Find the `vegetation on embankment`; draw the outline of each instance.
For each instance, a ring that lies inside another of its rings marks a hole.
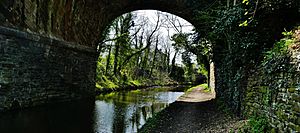
[[[182,20],[175,16],[157,11],[154,16],[158,18],[154,19],[148,16],[138,16],[133,12],[122,15],[115,20],[114,20],[104,33],[105,38],[98,50],[100,54],[97,62],[96,91],[101,92],[114,91],[122,89],[133,89],[157,85],[161,86],[183,84],[196,84],[203,83],[206,81],[208,73],[208,61],[207,54],[209,50],[204,44],[198,43],[195,37],[197,32],[191,31],[188,33],[183,32],[181,27],[175,26],[177,25],[181,26]],[[166,34],[166,30],[175,32],[171,34]],[[174,27],[167,26],[173,23]],[[181,58],[181,62],[176,61]]]
[[[230,0],[224,1],[219,0],[209,9],[200,13],[197,17],[199,21],[207,23],[201,23],[197,29],[201,33],[203,40],[207,40],[212,43],[213,49],[213,60],[215,64],[216,80],[216,93],[219,100],[232,111],[241,116],[254,111],[263,112],[268,115],[261,114],[257,114],[257,118],[246,117],[251,120],[253,129],[249,129],[249,132],[258,132],[266,129],[264,118],[268,120],[267,124],[273,123],[273,127],[277,127],[274,132],[285,132],[300,131],[299,119],[294,115],[299,113],[299,92],[294,84],[299,84],[299,76],[293,75],[298,72],[294,69],[290,69],[290,53],[287,49],[300,47],[294,44],[299,43],[296,38],[292,39],[290,32],[285,32],[283,36],[281,33],[285,31],[289,31],[300,23],[300,0],[276,0],[252,1],[248,0],[238,1],[232,1]],[[245,109],[246,104],[252,107]],[[277,41],[287,35],[282,41]],[[249,116],[256,116],[252,112]],[[252,88],[248,94],[249,86]]]
[[[96,91],[97,93],[108,92],[126,90],[132,90],[144,88],[156,86],[164,86],[183,85],[191,85],[188,83],[179,83],[175,81],[170,79],[167,77],[161,80],[151,80],[150,78],[148,79],[130,80],[124,81],[123,80],[119,81],[116,77],[114,82],[108,79],[105,77],[102,78],[105,80],[99,81],[96,84]]]
[[[259,0],[252,1],[248,0],[238,1],[227,0],[223,1],[219,0],[215,4],[205,11],[199,11],[195,19],[200,23],[197,27],[199,34],[199,39],[211,43],[213,51],[212,58],[215,64],[216,90],[217,97],[222,99],[224,103],[233,109],[236,114],[242,114],[242,105],[249,76],[251,76],[256,69],[256,68],[264,58],[264,53],[272,48],[275,42],[282,38],[281,33],[285,30],[283,29],[289,30],[299,22],[300,22],[299,18],[299,1],[291,0],[278,0],[274,1],[270,0],[259,1]]]
[[[242,132],[296,132],[300,131],[300,120],[296,114],[298,114],[300,110],[299,103],[299,91],[297,91],[297,86],[299,86],[300,76],[299,68],[300,60],[296,58],[300,58],[300,27],[296,27],[293,31],[287,31],[283,32],[284,38],[279,41],[275,43],[274,47],[268,51],[264,53],[264,58],[260,65],[256,67],[257,69],[249,79],[249,82],[246,91],[245,99],[243,103],[243,108],[244,116],[249,120],[247,124],[239,130]]]

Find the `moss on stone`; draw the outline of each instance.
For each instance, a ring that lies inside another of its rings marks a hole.
[[[255,92],[248,92],[246,96],[247,97],[251,97],[255,96]]]
[[[277,133],[276,129],[274,128],[272,128],[270,132],[271,133]]]
[[[297,119],[297,116],[293,114],[289,115],[289,121],[293,123],[296,123]]]
[[[291,97],[292,100],[298,102],[300,102],[300,95],[298,94],[292,94]]]
[[[298,125],[295,126],[295,131],[300,132],[300,126]]]
[[[292,110],[297,112],[300,113],[300,108],[299,104],[295,103],[295,104],[292,108]]]
[[[283,119],[284,113],[282,110],[278,110],[277,112],[276,110],[276,114],[279,119]]]
[[[266,86],[260,86],[259,88],[259,92],[264,93],[264,94],[267,93],[268,87]]]
[[[290,88],[289,87],[288,92],[293,93],[296,91],[296,88]]]
[[[296,129],[296,125],[292,123],[288,123],[288,125],[287,126],[292,129]]]

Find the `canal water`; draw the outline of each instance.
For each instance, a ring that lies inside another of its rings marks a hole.
[[[29,109],[21,111],[17,111],[1,114],[0,115],[0,133],[112,133],[124,133],[122,132],[131,133],[135,132],[144,125],[147,119],[151,117],[156,113],[167,107],[170,103],[174,102],[177,98],[183,94],[178,88],[151,88],[138,90],[119,92],[115,92],[107,94],[103,94],[96,97],[96,101],[81,101],[51,105]]]

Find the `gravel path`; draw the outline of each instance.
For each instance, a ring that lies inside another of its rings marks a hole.
[[[175,102],[161,112],[151,120],[144,125],[140,132],[159,133],[217,133],[230,132],[230,129],[235,128],[240,125],[241,125],[242,121],[239,121],[237,117],[233,117],[225,114],[220,110],[219,111],[215,100],[210,100],[208,99],[213,99],[212,94],[202,92],[200,87],[200,89],[191,92],[181,97]],[[203,101],[205,99],[210,101]],[[197,100],[197,97],[201,99]],[[197,101],[201,101],[202,102],[197,102]]]
[[[186,93],[177,99],[177,101],[186,102],[193,102],[191,103],[198,102],[210,101],[209,100],[215,99],[215,93],[212,93],[204,92],[204,89],[201,87],[197,87],[199,88],[196,88],[191,91]]]

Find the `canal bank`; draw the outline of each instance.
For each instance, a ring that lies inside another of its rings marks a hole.
[[[170,83],[166,84],[129,84],[121,86],[123,87],[109,88],[102,88],[100,89],[96,87],[96,96],[100,95],[101,94],[105,94],[118,91],[128,91],[141,89],[154,88],[172,88],[176,90],[177,87],[178,89],[178,91],[184,91],[188,89],[189,87],[194,86],[194,84],[186,83],[180,83],[182,84],[174,83]],[[186,89],[183,89],[184,88]]]
[[[230,132],[231,130],[236,129],[243,125],[244,121],[240,121],[237,117],[233,116],[230,112],[226,113],[222,109],[217,106],[217,102],[214,98],[214,96],[212,93],[208,93],[203,91],[204,88],[197,88],[183,95],[175,102],[171,104],[165,109],[158,113],[153,117],[149,119],[145,125],[138,132],[145,133],[154,133],[181,132],[212,133],[210,132],[217,133]]]

